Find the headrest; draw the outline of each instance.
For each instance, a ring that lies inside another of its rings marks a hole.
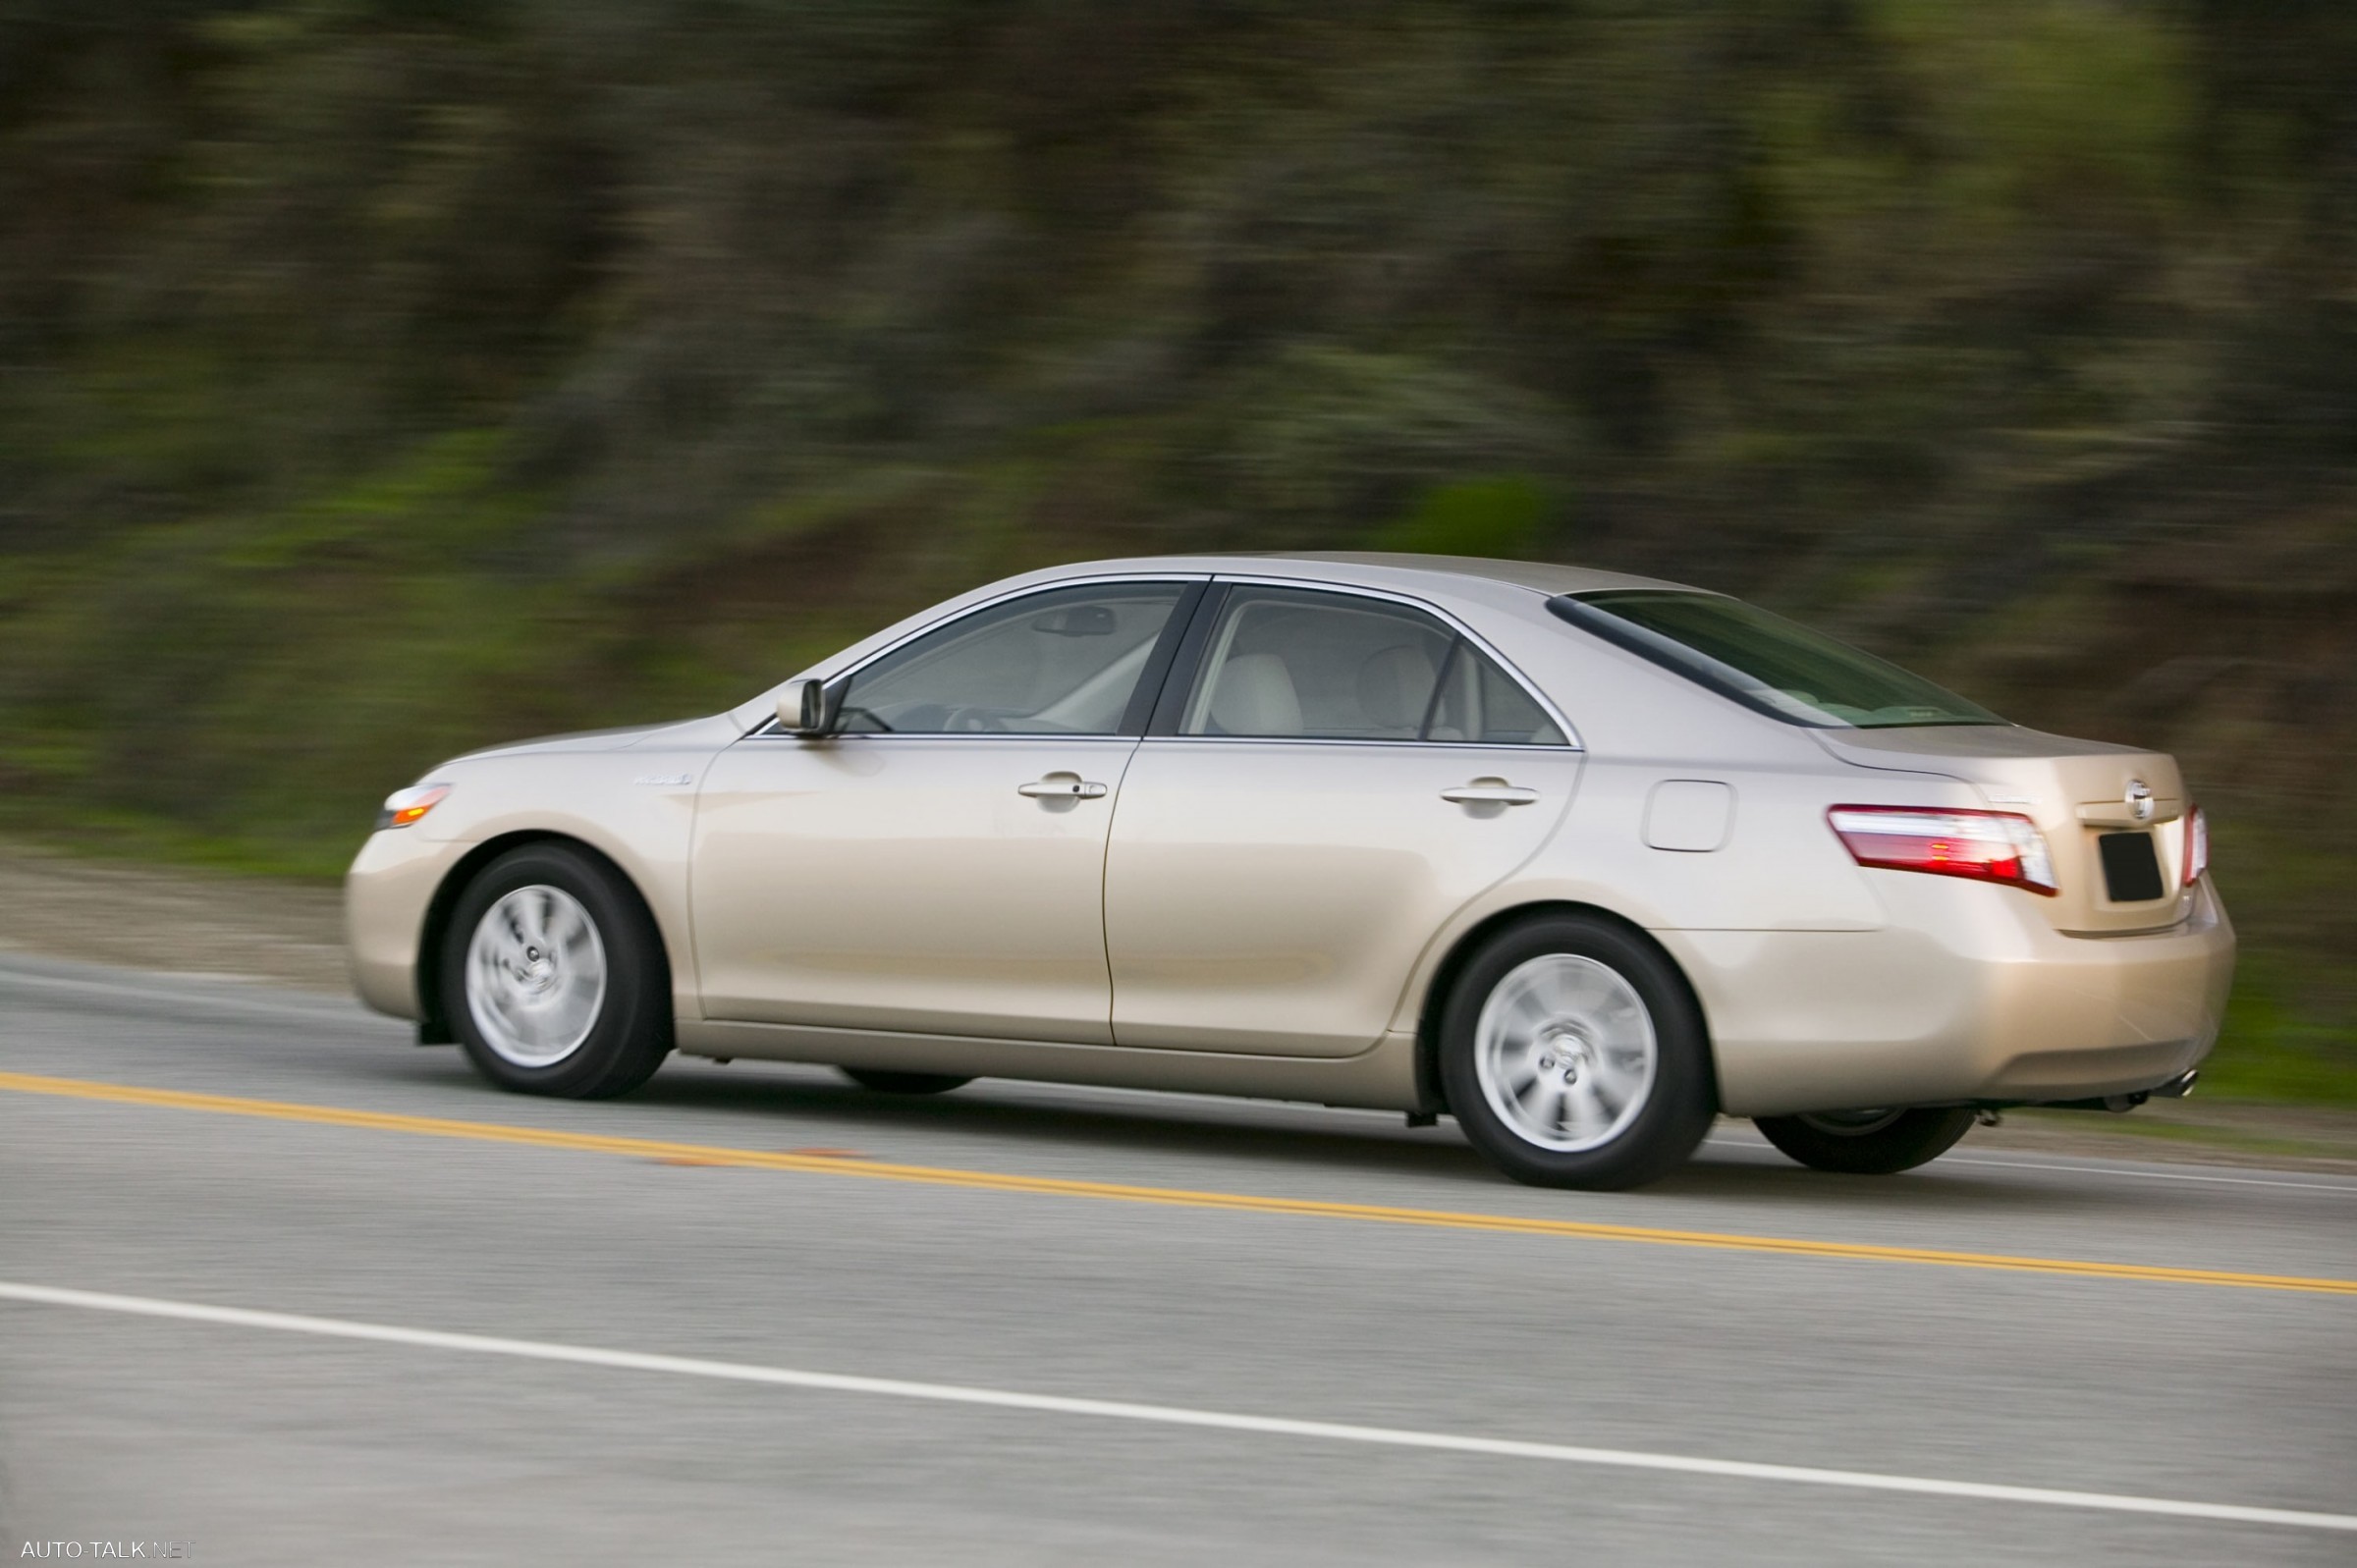
[[[1273,654],[1252,654],[1229,658],[1220,668],[1210,706],[1210,719],[1219,731],[1241,735],[1298,735],[1303,723],[1296,689],[1284,660]]]
[[[1421,725],[1437,679],[1437,672],[1430,658],[1418,647],[1402,644],[1381,650],[1364,660],[1357,675],[1357,694],[1361,709],[1370,724],[1381,729],[1414,730]]]

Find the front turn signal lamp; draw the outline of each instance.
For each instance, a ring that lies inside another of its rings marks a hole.
[[[1859,865],[1959,877],[2020,888],[2048,897],[2059,892],[2053,860],[2043,836],[2030,818],[2013,813],[1858,805],[1835,806],[1828,814],[1830,824]]]
[[[379,831],[409,827],[422,819],[451,792],[451,785],[439,783],[423,784],[400,790],[387,797],[376,820],[375,829]]]

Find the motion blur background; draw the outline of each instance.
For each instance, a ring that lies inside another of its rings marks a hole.
[[[1550,558],[1660,574],[1749,596],[1914,666],[2025,724],[2176,750],[2217,824],[2219,879],[2247,944],[2218,1083],[2242,1095],[2357,1102],[2357,5],[2133,0],[1729,0],[1729,4],[1396,4],[1381,0],[775,0],[649,5],[630,0],[0,0],[0,830],[93,850],[327,878],[342,870],[383,793],[480,741],[719,709],[882,622],[1000,573],[1091,555],[1218,548],[1378,547]]]

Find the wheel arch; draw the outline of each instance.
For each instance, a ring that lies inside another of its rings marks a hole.
[[[1577,915],[1610,924],[1644,945],[1659,956],[1685,995],[1701,1024],[1711,1075],[1710,1093],[1713,1107],[1721,1105],[1716,1045],[1702,998],[1676,957],[1639,924],[1603,905],[1568,899],[1548,899],[1513,905],[1493,912],[1458,936],[1436,967],[1419,1008],[1416,1033],[1416,1082],[1422,1109],[1448,1110],[1440,1070],[1440,1023],[1463,969],[1483,946],[1505,930],[1534,919],[1557,915]]]
[[[615,858],[579,837],[553,830],[533,829],[504,833],[473,846],[448,870],[429,900],[420,930],[415,964],[415,985],[418,1001],[418,1040],[420,1044],[455,1044],[457,1038],[445,1013],[442,996],[442,951],[452,915],[465,890],[486,866],[512,850],[533,843],[552,843],[577,853],[604,868],[636,903],[652,936],[668,984],[673,962],[661,926],[643,890]]]

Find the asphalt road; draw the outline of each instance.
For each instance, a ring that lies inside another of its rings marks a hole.
[[[0,959],[0,1557],[27,1542],[184,1543],[193,1561],[223,1563],[2351,1563],[2357,1511],[2357,1293],[2314,1283],[2357,1280],[2357,1181],[2327,1174],[1958,1153],[1921,1172],[1878,1181],[1808,1173],[1730,1127],[1681,1175],[1637,1195],[1537,1193],[1492,1177],[1448,1127],[1414,1131],[1371,1113],[989,1082],[938,1100],[888,1100],[808,1069],[676,1061],[630,1101],[590,1106],[503,1097],[395,1025],[314,996]],[[2186,1516],[2182,1504],[2294,1512],[2306,1519]]]

